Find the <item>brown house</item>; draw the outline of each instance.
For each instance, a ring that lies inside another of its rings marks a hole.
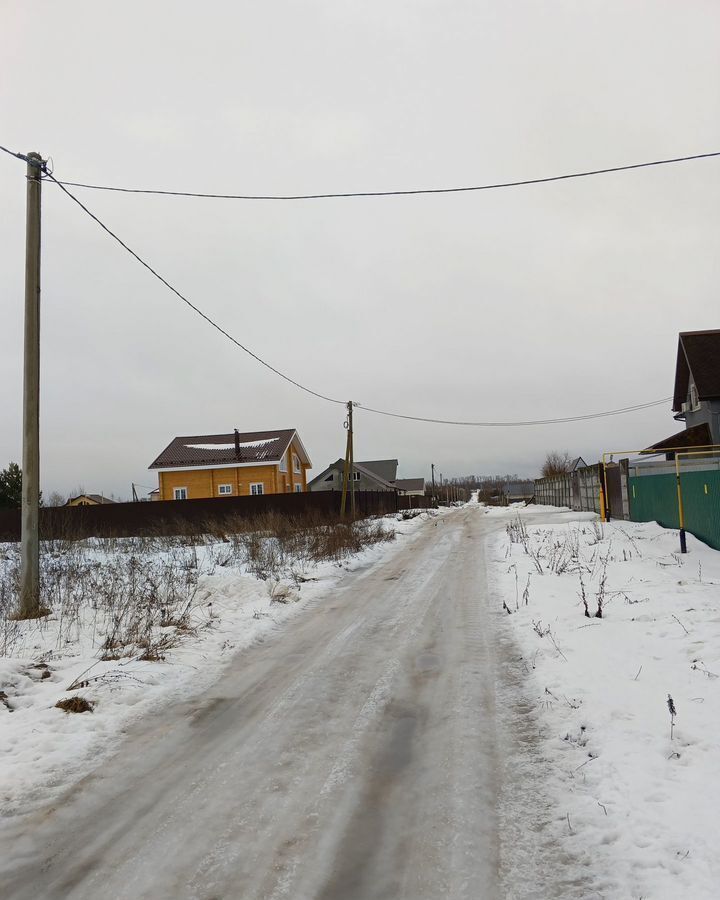
[[[287,430],[221,434],[177,437],[163,450],[150,467],[159,473],[159,500],[208,498],[306,491],[307,484],[306,473],[311,466],[311,461],[295,429]]]
[[[75,497],[69,498],[65,504],[67,506],[79,506],[114,504],[116,501],[98,494],[83,494]]]

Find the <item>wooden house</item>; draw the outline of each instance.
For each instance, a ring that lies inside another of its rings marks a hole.
[[[158,472],[160,500],[211,498],[293,492],[304,492],[307,487],[307,471],[311,466],[311,461],[295,429],[242,433],[236,429],[234,433],[177,437],[163,450],[149,468]]]

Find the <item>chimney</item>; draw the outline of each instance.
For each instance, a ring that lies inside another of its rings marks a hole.
[[[235,455],[238,460],[240,457],[240,445],[239,432],[237,428],[234,429],[235,447]]]

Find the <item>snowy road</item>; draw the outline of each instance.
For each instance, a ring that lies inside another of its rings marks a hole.
[[[421,528],[416,539],[383,564],[348,578],[332,597],[314,603],[270,639],[242,653],[209,694],[138,725],[116,758],[80,783],[52,809],[4,824],[0,868],[3,898],[149,898],[345,900],[376,898],[493,898],[507,895],[499,883],[498,799],[503,768],[497,755],[508,748],[495,712],[495,681],[508,642],[494,639],[501,615],[488,609],[483,536],[505,524],[503,517],[484,516],[480,508],[466,507]]]

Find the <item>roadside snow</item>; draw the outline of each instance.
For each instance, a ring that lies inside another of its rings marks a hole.
[[[46,801],[97,766],[121,742],[123,733],[133,721],[165,704],[201,693],[215,680],[237,652],[260,640],[297,614],[311,601],[326,600],[344,577],[384,561],[415,536],[429,517],[425,513],[409,520],[389,516],[379,520],[397,538],[391,542],[378,543],[341,562],[305,566],[298,582],[265,582],[249,573],[246,566],[218,563],[217,544],[186,548],[196,575],[197,591],[179,644],[162,650],[162,660],[144,661],[137,656],[100,661],[102,641],[106,633],[98,631],[97,604],[93,597],[84,598],[80,619],[69,626],[63,620],[63,608],[55,609],[49,617],[30,622],[4,622],[0,640],[10,655],[0,656],[0,814],[9,815]],[[68,714],[54,706],[59,699],[81,695],[94,705],[92,713]],[[159,550],[152,564],[177,566],[177,558],[167,560]],[[100,548],[96,555],[100,580],[108,562]],[[176,641],[177,628],[155,629],[154,642],[166,632]],[[0,567],[3,563],[3,549],[0,545]]]
[[[521,649],[527,689],[535,699],[535,718],[549,775],[544,787],[554,803],[553,840],[578,864],[577,897],[709,900],[720,896],[720,857],[714,842],[720,814],[720,554],[688,535],[688,555],[680,556],[677,531],[668,531],[653,523],[599,523],[582,514],[567,514],[580,520],[560,525],[534,525],[543,516],[534,508],[507,512],[508,530],[487,540],[487,561],[493,599],[507,610],[505,620]],[[677,713],[671,733],[670,695]],[[585,616],[582,598],[584,590],[590,618]],[[600,600],[603,618],[595,617]]]

